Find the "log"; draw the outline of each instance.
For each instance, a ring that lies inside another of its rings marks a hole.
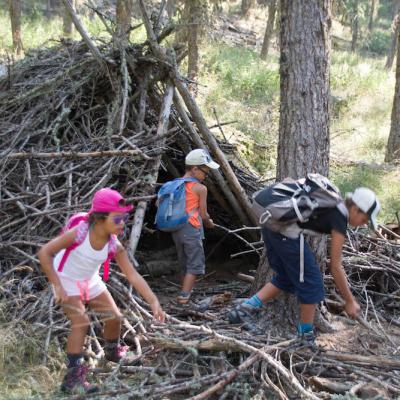
[[[237,278],[241,280],[246,282],[253,283],[255,279],[254,277],[243,273],[238,273],[237,276]]]
[[[352,364],[364,365],[374,367],[386,369],[400,369],[400,360],[398,359],[389,358],[385,356],[364,356],[351,353],[340,353],[332,351],[327,351],[322,354],[328,358],[351,363]]]
[[[330,393],[335,393],[344,394],[352,388],[352,384],[350,383],[335,382],[335,381],[325,378],[321,377],[314,376],[310,377],[308,381],[310,385],[319,391],[326,391]]]

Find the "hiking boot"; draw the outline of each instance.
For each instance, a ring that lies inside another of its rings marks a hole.
[[[105,345],[105,356],[106,360],[117,363],[120,363],[125,366],[130,365],[140,365],[141,361],[140,357],[134,354],[129,351],[129,346],[124,346],[117,344],[111,345]]]
[[[126,357],[129,350],[129,346],[124,346],[117,344],[111,346],[110,345],[106,345],[105,350],[105,358],[109,361],[116,362],[114,363],[119,363],[122,359]]]
[[[317,346],[315,342],[316,337],[313,330],[308,332],[305,332],[301,333],[297,332],[297,339],[300,345],[303,346],[312,348],[316,348]]]
[[[83,365],[79,365],[68,369],[66,374],[61,385],[61,391],[69,394],[73,394],[94,393],[100,391],[99,387],[91,385],[86,379],[89,368]]]
[[[188,293],[181,291],[179,295],[177,296],[177,300],[178,304],[184,305],[188,304],[191,296],[191,292]]]
[[[231,324],[242,324],[242,328],[256,334],[260,334],[263,332],[256,323],[256,319],[259,312],[259,309],[243,303],[234,308],[228,312],[228,319]]]

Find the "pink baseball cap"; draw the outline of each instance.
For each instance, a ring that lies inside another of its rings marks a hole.
[[[133,209],[133,205],[126,205],[125,201],[121,194],[117,191],[113,189],[109,188],[103,188],[96,192],[93,197],[91,209],[89,210],[89,214],[95,212],[128,212]]]

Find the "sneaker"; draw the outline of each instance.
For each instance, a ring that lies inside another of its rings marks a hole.
[[[65,393],[71,394],[94,393],[100,391],[99,387],[91,385],[86,379],[87,374],[89,370],[88,366],[79,365],[75,367],[69,368],[64,378],[61,386],[61,390]]]
[[[256,334],[261,334],[262,332],[256,322],[256,319],[259,312],[259,309],[243,303],[234,308],[228,312],[228,319],[231,324],[242,324],[242,328],[246,330],[250,331]]]
[[[105,350],[105,357],[108,361],[112,361],[113,362],[118,363],[124,358],[125,358],[128,352],[129,348],[128,346],[124,346],[117,344],[116,344],[112,346],[106,345]]]
[[[181,292],[177,297],[177,302],[182,305],[184,305],[188,304],[191,296],[191,295],[190,291],[189,293]]]
[[[315,348],[316,346],[315,340],[316,338],[314,331],[308,331],[310,332],[297,333],[297,339],[300,345],[307,347]]]

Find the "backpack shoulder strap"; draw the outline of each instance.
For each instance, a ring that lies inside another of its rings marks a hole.
[[[344,202],[345,201],[340,201],[337,205],[336,207],[340,212],[343,216],[345,216],[348,221],[349,215],[349,213],[347,208]]]
[[[57,270],[60,272],[62,271],[67,260],[72,250],[73,250],[83,243],[89,231],[89,224],[85,221],[81,221],[77,226],[76,231],[76,235],[74,243],[67,247],[64,252]]]
[[[107,258],[103,265],[103,280],[107,282],[109,275],[109,267],[110,261],[114,258],[118,248],[118,240],[116,236],[117,235],[111,235],[108,244],[108,253]]]

